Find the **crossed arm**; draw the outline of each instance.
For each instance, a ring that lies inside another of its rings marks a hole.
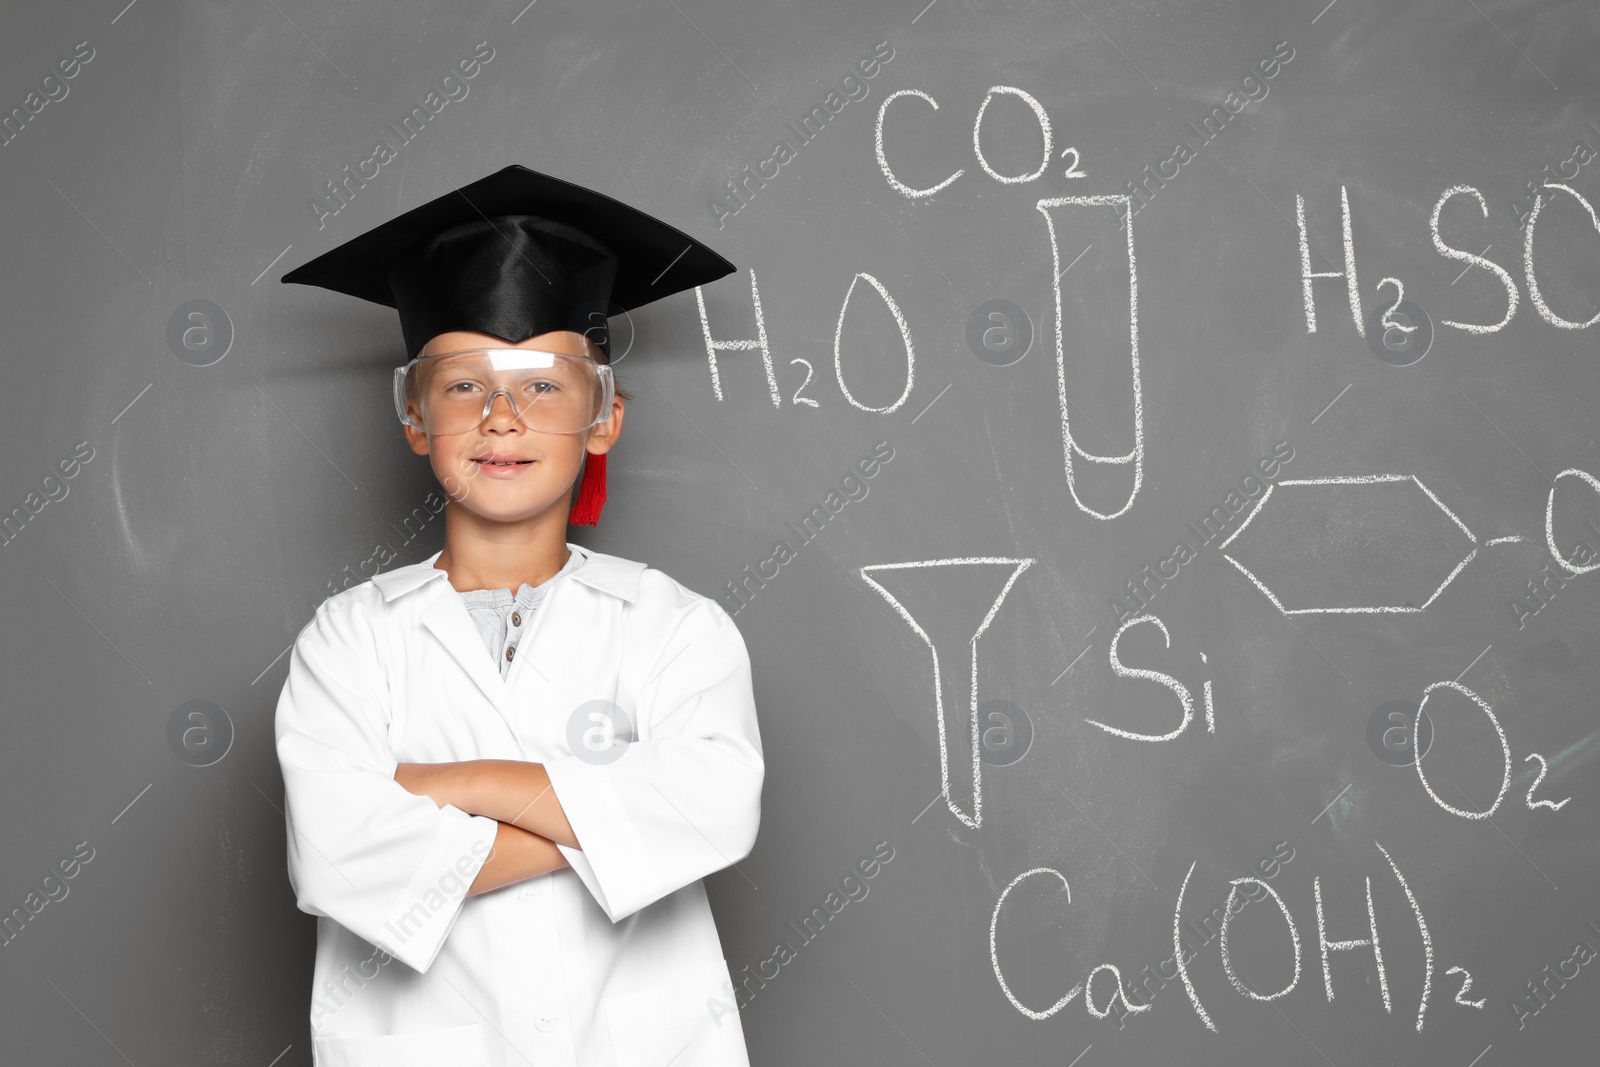
[[[468,813],[495,819],[499,824],[493,849],[469,888],[468,895],[476,895],[547,872],[571,866],[556,845],[581,848],[541,763],[491,759],[440,763],[399,763],[394,778],[411,793],[430,797],[441,807],[448,804]]]

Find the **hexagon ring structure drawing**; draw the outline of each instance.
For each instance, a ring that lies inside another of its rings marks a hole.
[[[1416,475],[1376,474],[1281,481],[1269,486],[1237,529],[1218,546],[1221,552],[1283,615],[1417,613],[1427,610],[1481,549],[1477,536]],[[1259,518],[1263,518],[1237,548],[1229,549]],[[1409,586],[1417,595],[1394,604]],[[1449,543],[1459,535],[1461,554]],[[1277,504],[1269,511],[1267,504],[1277,496]],[[1426,574],[1443,575],[1437,582]]]

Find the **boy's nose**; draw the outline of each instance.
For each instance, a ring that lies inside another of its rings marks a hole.
[[[504,390],[495,390],[489,397],[489,409],[484,421],[485,425],[500,419],[515,422],[517,417],[510,394]],[[503,406],[497,403],[502,397],[505,402]]]

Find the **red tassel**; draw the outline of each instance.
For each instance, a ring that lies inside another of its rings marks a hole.
[[[593,526],[597,524],[606,498],[606,453],[587,455],[584,472],[577,499],[571,510],[569,517],[569,524]]]

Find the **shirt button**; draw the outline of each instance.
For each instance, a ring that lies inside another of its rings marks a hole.
[[[553,1029],[558,1021],[558,1017],[550,1014],[546,1014],[538,1017],[536,1024],[537,1029],[542,1032],[548,1032]]]
[[[521,619],[520,612],[514,612],[511,617],[512,626],[520,627],[521,623]]]
[[[514,645],[506,647],[505,658],[509,661],[513,660],[516,649]]]

